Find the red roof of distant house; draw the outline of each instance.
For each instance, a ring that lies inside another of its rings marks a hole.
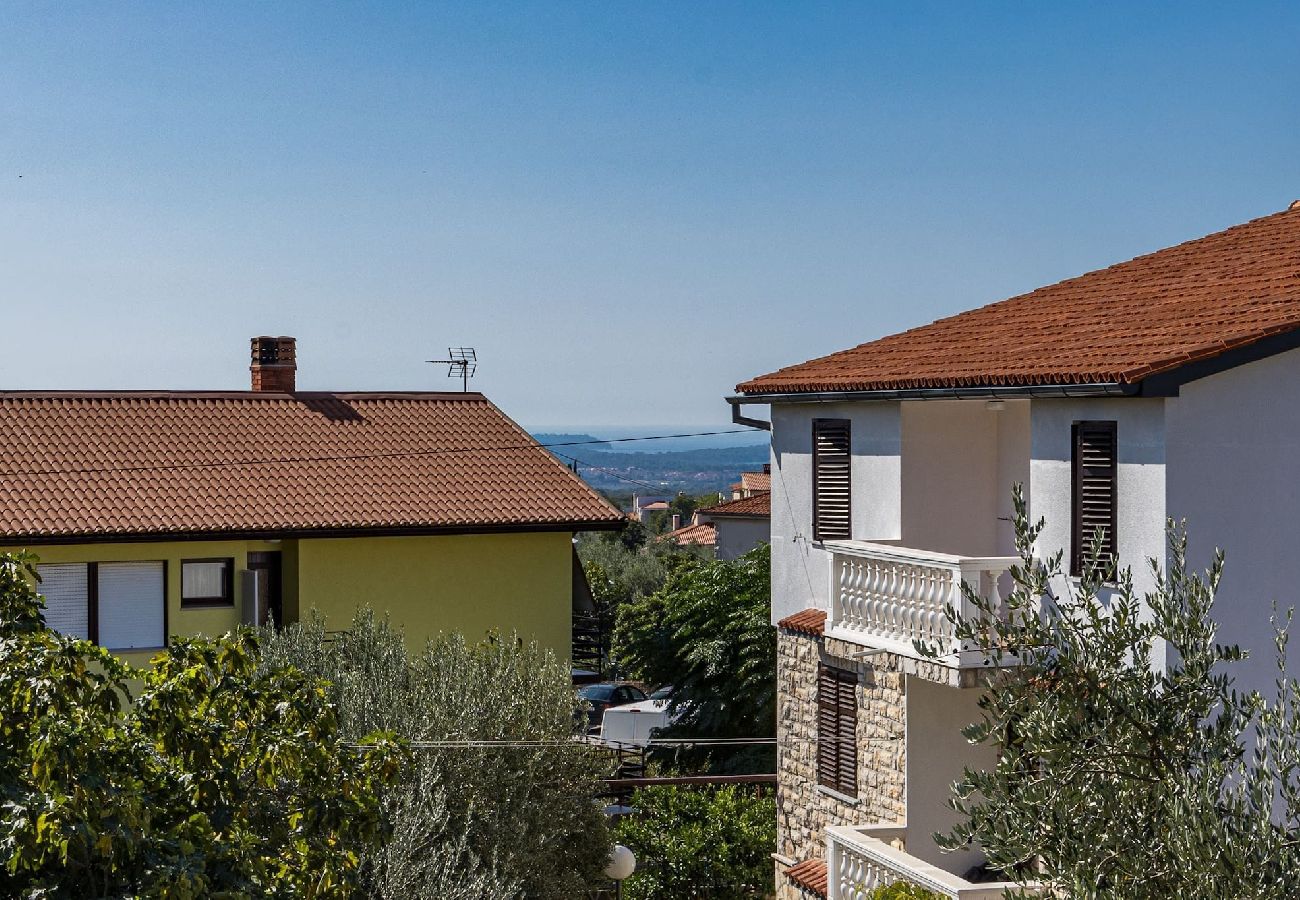
[[[747,497],[728,501],[709,507],[700,508],[699,514],[715,517],[735,516],[740,517],[770,517],[770,493],[764,492]]]
[[[717,538],[714,523],[701,523],[688,525],[661,535],[655,540],[660,541],[674,541],[680,545],[716,546]]]
[[[765,492],[771,490],[771,477],[769,473],[761,472],[741,472],[741,489],[753,492]]]
[[[824,632],[825,621],[827,617],[827,612],[817,609],[806,609],[786,617],[778,621],[777,626],[788,630],[815,636],[822,636]]]
[[[823,898],[827,896],[827,872],[826,863],[819,859],[809,859],[798,863],[786,869],[785,874],[796,884],[808,892]]]
[[[669,504],[665,501],[655,501],[640,507],[644,511],[653,511],[666,510],[669,508]]]
[[[969,387],[1104,384],[1134,385],[1144,379],[1300,328],[1300,209],[1291,209],[1002,301],[752,379],[737,386],[742,393],[764,393]]]
[[[0,392],[0,536],[10,543],[144,535],[328,533],[411,533],[464,530],[610,527],[623,516],[479,393],[290,393],[256,392]]]

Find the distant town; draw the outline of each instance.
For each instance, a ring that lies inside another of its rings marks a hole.
[[[727,491],[742,471],[759,468],[770,459],[765,433],[726,435],[714,440],[731,439],[736,445],[667,449],[687,442],[679,439],[673,444],[650,441],[595,443],[609,438],[585,433],[539,432],[534,437],[570,466],[576,463],[578,475],[621,508],[627,508],[634,493],[690,494],[695,495]],[[669,433],[686,433],[691,429],[683,429]]]

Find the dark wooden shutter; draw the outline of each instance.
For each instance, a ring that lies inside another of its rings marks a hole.
[[[851,494],[851,466],[850,421],[842,419],[814,419],[813,424],[813,522],[814,540],[850,538]]]
[[[857,797],[856,687],[858,679],[856,672],[822,664],[818,668],[818,697],[817,762],[819,783],[847,796]]]
[[[1086,421],[1075,423],[1073,429],[1073,521],[1071,573],[1076,576],[1081,574],[1098,528],[1103,532],[1098,560],[1107,576],[1113,577],[1117,554],[1117,427],[1115,421]]]

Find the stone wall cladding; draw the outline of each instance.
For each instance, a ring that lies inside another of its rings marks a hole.
[[[777,685],[778,689],[778,855],[795,860],[824,857],[824,829],[828,826],[894,822],[905,818],[905,663],[915,666],[915,661],[905,661],[890,653],[855,661],[851,655],[863,648],[853,643],[778,629]],[[818,786],[816,763],[817,729],[817,672],[820,661],[857,672],[858,800],[844,799]],[[783,875],[785,866],[777,863],[777,900],[800,900],[808,896]]]

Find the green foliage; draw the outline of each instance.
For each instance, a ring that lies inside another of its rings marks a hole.
[[[989,601],[969,596],[984,615],[957,623],[959,637],[984,650],[991,665],[1013,652],[1023,661],[992,678],[981,702],[982,720],[965,731],[969,740],[999,744],[1000,756],[992,772],[966,771],[952,803],[966,820],[942,841],[948,846],[980,845],[994,868],[1046,883],[1068,896],[1083,898],[1236,898],[1300,896],[1300,737],[1296,716],[1300,687],[1285,675],[1286,630],[1279,630],[1277,697],[1236,691],[1226,667],[1245,658],[1240,647],[1218,645],[1211,613],[1224,564],[1220,553],[1203,576],[1187,569],[1185,532],[1170,525],[1167,566],[1151,563],[1156,589],[1138,597],[1128,570],[1113,587],[1100,583],[1095,557],[1076,587],[1061,575],[1061,555],[1040,563],[1032,555],[1043,522],[1030,526],[1019,488],[1015,496],[1017,546],[1022,562],[1013,569],[1014,588],[998,616]],[[1166,669],[1149,664],[1168,658]]]
[[[630,848],[638,860],[636,873],[624,883],[624,895],[630,900],[674,900],[691,897],[725,900],[769,896],[773,888],[773,868],[770,855],[776,841],[776,807],[772,796],[758,797],[738,785],[706,790],[672,787],[653,787],[636,791],[630,803],[639,813],[620,820],[616,839]]]
[[[920,886],[904,882],[896,882],[875,889],[869,896],[869,900],[942,900],[942,896]]]
[[[377,794],[397,774],[402,755],[389,739],[378,735],[356,750],[341,748],[334,712],[320,682],[287,668],[256,669],[258,642],[250,632],[216,640],[191,639],[174,643],[146,670],[135,669],[90,642],[71,639],[46,628],[35,587],[34,557],[25,554],[0,557],[0,895],[15,897],[350,897],[360,885],[360,853],[384,837]],[[127,684],[143,683],[138,703],[132,704]]]
[[[619,607],[615,635],[615,651],[634,676],[653,684],[674,684],[671,709],[678,718],[670,733],[676,736],[707,737],[772,737],[775,733],[775,692],[776,634],[770,623],[770,548],[765,544],[732,561],[683,558],[671,571],[662,589]],[[751,752],[714,765],[730,769],[762,767],[771,772],[775,761],[769,747]]]
[[[411,656],[399,631],[364,609],[345,633],[326,635],[319,618],[266,636],[266,665],[292,664],[328,681],[344,735],[359,735],[382,729],[412,740],[414,760],[402,784],[385,796],[385,812],[393,827],[393,838],[380,850],[371,850],[365,861],[370,895],[385,898],[434,897],[458,900],[577,898],[604,866],[612,845],[598,798],[599,759],[571,739],[577,703],[565,663],[537,645],[504,638],[469,645],[459,635],[443,636]],[[419,742],[508,740],[551,741],[549,747],[421,747]]]

